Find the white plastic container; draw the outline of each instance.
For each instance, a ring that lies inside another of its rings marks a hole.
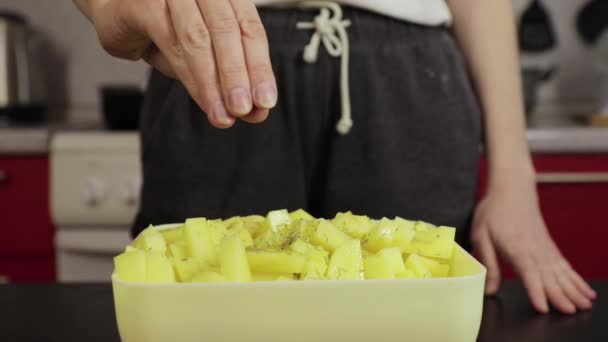
[[[116,315],[121,338],[124,342],[265,341],[297,342],[302,341],[373,341],[472,342],[476,340],[481,322],[486,269],[458,245],[451,266],[451,278],[348,281],[311,281],[183,284],[154,284],[128,283],[112,277]]]

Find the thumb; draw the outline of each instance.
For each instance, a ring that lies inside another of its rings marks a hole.
[[[489,235],[484,228],[481,233],[476,235],[473,241],[474,248],[479,254],[481,261],[487,268],[487,274],[485,290],[486,295],[495,295],[500,288],[501,278],[500,267],[499,267],[497,255],[492,241]]]

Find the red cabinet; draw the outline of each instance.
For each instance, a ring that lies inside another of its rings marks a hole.
[[[576,270],[585,278],[608,278],[608,267],[605,260],[608,256],[606,244],[608,237],[608,154],[539,154],[534,156],[534,162],[537,172],[538,189],[541,209],[551,234],[564,254]],[[513,277],[513,272],[507,267],[503,267],[507,277]],[[484,164],[481,170],[485,170]]]
[[[34,156],[30,157],[0,157],[0,276],[6,276],[12,281],[54,281],[53,228],[49,213],[49,179],[48,160],[47,156]]]

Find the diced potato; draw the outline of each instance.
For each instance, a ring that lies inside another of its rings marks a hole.
[[[299,209],[290,213],[289,214],[290,221],[293,222],[300,220],[314,220],[315,218],[303,209]]]
[[[411,271],[406,269],[406,270],[402,272],[397,274],[396,277],[398,279],[413,279],[418,277]]]
[[[141,250],[130,245],[128,245],[127,247],[126,245],[125,252],[128,252],[141,251]]]
[[[252,277],[253,281],[259,282],[262,281],[275,281],[280,279],[281,278],[286,278],[292,280],[294,280],[294,276],[293,274],[285,273],[270,273],[258,272],[254,272],[253,274],[252,272]]]
[[[146,254],[146,282],[151,283],[172,283],[176,282],[175,273],[170,261],[163,254],[159,252],[153,251],[147,251]]]
[[[213,264],[217,261],[216,248],[212,236],[212,231],[206,219],[202,218],[194,218],[186,220],[184,231],[185,243],[190,257],[200,257],[208,263]]]
[[[290,222],[291,222],[289,214],[287,209],[272,211],[268,213],[265,220],[266,230],[270,230],[274,232],[277,232],[289,226]]]
[[[134,242],[133,246],[139,249],[146,251],[156,251],[165,254],[166,252],[166,244],[165,240],[163,236],[157,229],[151,225],[140,233]]]
[[[448,264],[437,261],[442,259],[434,259],[422,256],[418,256],[418,258],[427,268],[431,273],[432,277],[439,278],[448,277],[450,269],[450,267]]]
[[[330,259],[327,274],[327,279],[338,280],[349,280],[364,279],[362,275],[364,270],[360,240],[351,240],[344,243],[334,251]]]
[[[406,250],[411,243],[415,236],[415,222],[407,220],[398,217],[393,221],[395,222],[394,243],[395,246],[399,247],[402,252]]]
[[[313,245],[301,239],[295,239],[290,246],[290,249],[307,257],[308,259],[304,270],[301,276],[301,280],[320,280],[324,279],[327,270],[329,253],[321,247]]]
[[[183,239],[183,226],[179,226],[179,227],[168,229],[161,230],[160,232],[164,238],[165,241],[167,245],[174,243]]]
[[[331,220],[332,224],[333,224],[339,229],[346,233],[350,236],[357,239],[361,239],[373,228],[374,224],[369,217],[365,216],[355,215],[350,211],[345,213],[338,213],[335,218]]]
[[[408,258],[405,264],[405,267],[416,275],[417,278],[431,278],[432,274],[426,265],[426,263],[416,254],[411,254]]]
[[[424,256],[442,259],[450,259],[452,258],[455,241],[455,228],[445,227],[440,227],[417,231],[413,241],[407,246],[403,252],[410,254],[418,254]]]
[[[394,279],[398,273],[405,272],[405,268],[400,250],[398,247],[393,247],[384,249],[375,255],[364,257],[364,266],[366,279]]]
[[[310,254],[303,272],[302,271],[301,278],[303,280],[321,280],[325,279],[325,274],[327,273],[328,265],[328,256],[320,254]]]
[[[210,230],[211,239],[214,246],[219,246],[219,245],[225,236],[227,231],[227,226],[224,221],[218,220],[208,220],[207,223]]]
[[[296,280],[292,277],[289,277],[281,276],[279,277],[278,277],[276,281],[293,281]]]
[[[315,255],[319,255],[324,257],[328,257],[329,253],[324,249],[318,246],[313,245],[303,240],[298,238],[293,241],[290,246],[290,249],[301,254],[306,256]]]
[[[364,269],[365,279],[391,279],[395,277],[394,273],[389,265],[383,259],[376,255],[371,255],[363,258]]]
[[[189,258],[187,259],[173,259],[173,263],[177,279],[181,282],[188,282],[195,275],[205,270],[209,270],[210,268],[209,264],[205,260],[201,258]]]
[[[190,282],[195,283],[216,282],[225,282],[226,278],[221,274],[216,272],[201,272],[191,278]]]
[[[221,273],[228,281],[243,282],[251,281],[251,273],[243,243],[238,235],[232,235],[224,238],[221,244],[219,255],[219,261]]]
[[[423,231],[436,228],[436,226],[432,224],[422,221],[417,221],[415,224],[414,229],[416,232],[421,231]]]
[[[176,259],[186,259],[188,256],[188,252],[185,241],[179,241],[169,245],[167,251],[167,256],[172,257]]]
[[[254,245],[254,242],[250,233],[245,229],[241,226],[240,228],[235,228],[237,229],[230,230],[227,232],[227,236],[230,235],[235,235],[239,236],[245,247],[250,247]]]
[[[262,233],[264,228],[264,223],[265,219],[263,216],[255,215],[251,215],[253,216],[249,216],[242,218],[243,226],[245,229],[249,231],[251,235],[254,239]]]
[[[310,238],[311,242],[320,246],[331,252],[332,252],[349,240],[351,240],[351,237],[337,228],[330,222],[324,219],[320,219],[315,221],[315,225],[312,229]]]
[[[307,259],[305,256],[297,254],[280,251],[271,251],[249,250],[247,253],[247,259],[252,271],[256,272],[273,273],[302,273],[306,265]]]
[[[232,217],[222,222],[226,228],[230,230],[230,229],[237,228],[243,224],[243,219],[239,216],[234,216],[236,217]]]
[[[366,234],[362,241],[363,248],[369,252],[376,253],[385,248],[395,247],[396,223],[386,218],[383,218],[372,228],[370,232]]]
[[[254,247],[257,249],[282,249],[289,244],[293,234],[289,226],[287,226],[276,232],[272,230],[267,230],[256,238],[253,243]]]
[[[146,253],[138,249],[133,248],[119,255],[114,258],[114,273],[118,279],[129,282],[146,282]]]

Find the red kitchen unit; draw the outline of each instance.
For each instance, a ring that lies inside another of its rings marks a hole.
[[[0,156],[0,278],[7,279],[11,282],[46,282],[55,280],[55,267],[53,247],[53,227],[49,212],[49,164],[47,156],[12,156],[4,157]]]
[[[533,159],[537,172],[537,183],[541,209],[549,230],[562,252],[572,265],[585,279],[608,279],[608,267],[605,260],[608,256],[606,245],[608,237],[608,154],[580,154],[536,154]],[[485,192],[485,163],[482,161],[481,193]],[[513,278],[514,274],[510,268],[503,264],[503,272],[506,278]]]

